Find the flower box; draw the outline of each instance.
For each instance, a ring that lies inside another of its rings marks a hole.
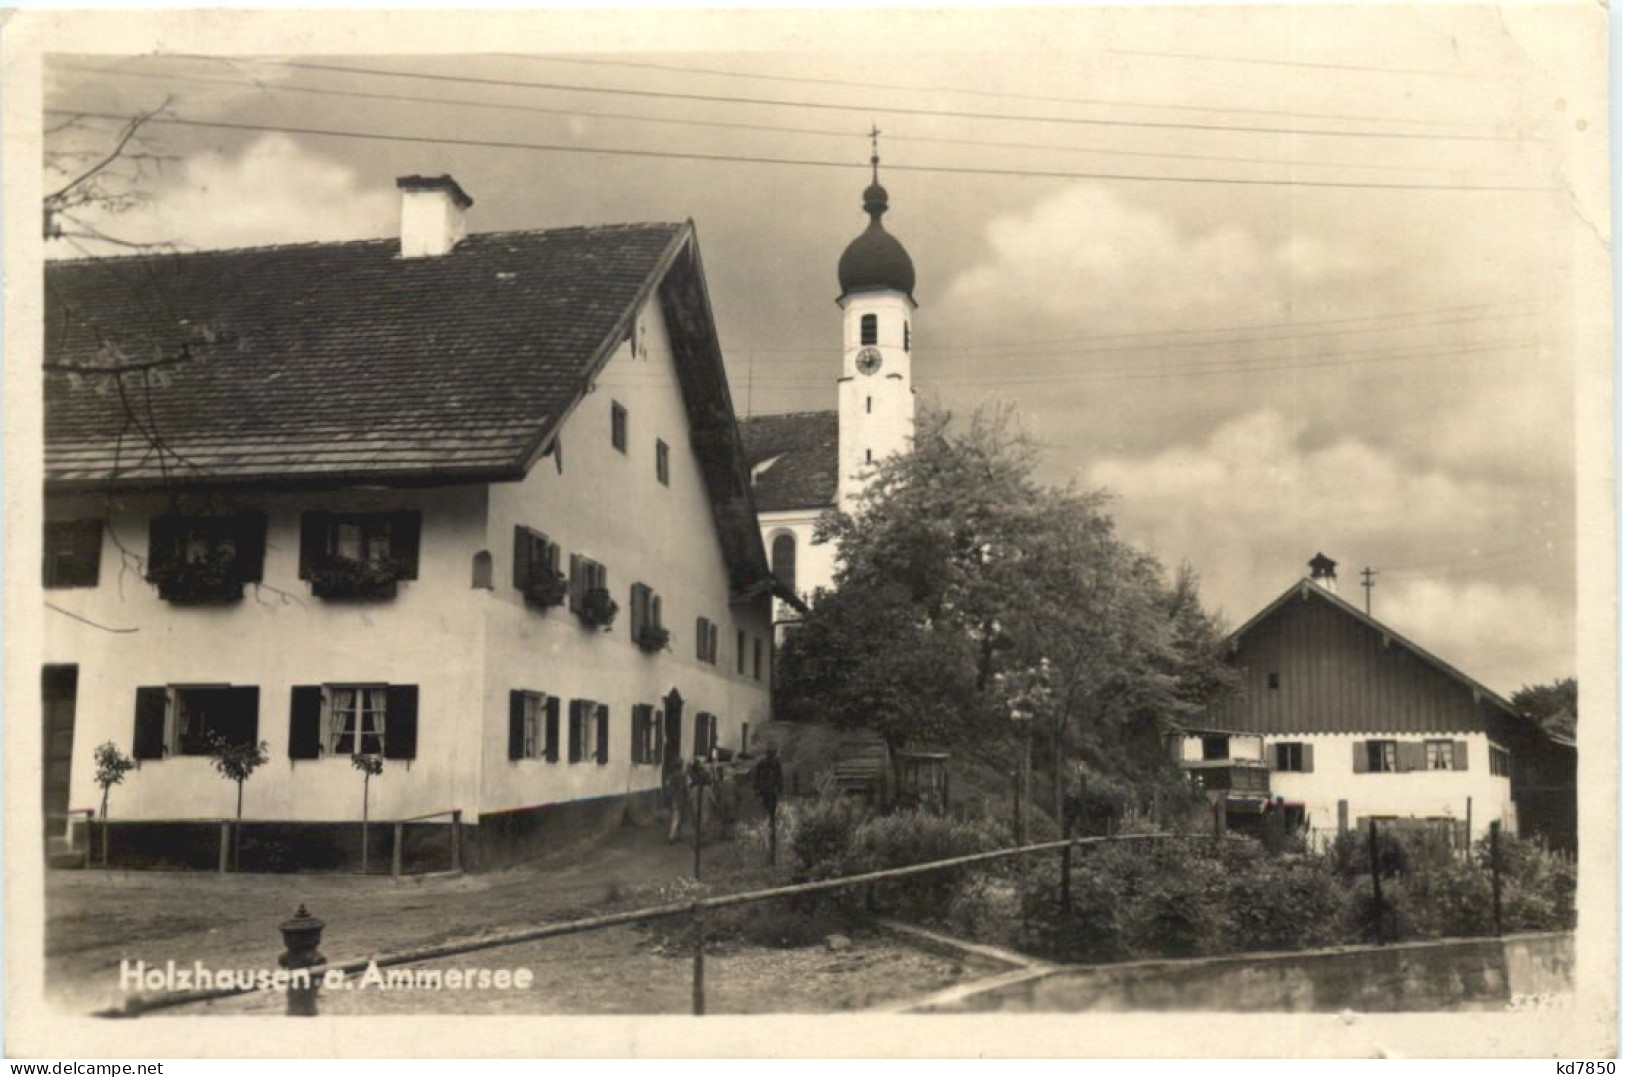
[[[568,597],[569,590],[568,582],[560,572],[541,574],[529,581],[524,588],[524,596],[527,604],[544,609],[562,604]]]
[[[605,588],[591,588],[586,591],[582,598],[579,613],[581,620],[590,627],[607,629],[611,626],[618,612],[618,605]]]
[[[635,641],[638,647],[648,653],[653,653],[666,649],[670,639],[670,631],[662,626],[647,624],[640,629]]]
[[[345,558],[333,558],[313,570],[310,579],[313,596],[327,599],[389,600],[396,596],[400,568],[392,561],[361,561]]]
[[[222,605],[240,601],[243,594],[243,581],[238,577],[234,559],[226,555],[210,555],[198,559],[175,561],[156,566],[148,578],[157,585],[160,597],[176,605]]]

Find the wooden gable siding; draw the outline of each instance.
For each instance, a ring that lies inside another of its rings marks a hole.
[[[1242,672],[1241,692],[1212,710],[1209,723],[1215,728],[1266,734],[1404,734],[1480,732],[1486,729],[1482,707],[1468,687],[1424,661],[1397,642],[1384,643],[1383,633],[1313,595],[1293,597],[1242,636],[1231,660]],[[1278,688],[1269,687],[1270,673],[1278,675]]]

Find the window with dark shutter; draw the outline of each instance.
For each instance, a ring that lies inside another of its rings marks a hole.
[[[878,319],[876,314],[863,314],[860,321],[860,344],[865,345],[875,345],[878,341]]]
[[[164,758],[166,747],[166,726],[169,692],[166,686],[137,687],[136,694],[132,756],[138,760]]]
[[[596,760],[601,766],[609,761],[610,720],[610,708],[605,704],[599,704],[596,709]]]
[[[742,630],[738,630],[736,637],[736,672],[741,676],[745,674],[747,657],[746,644],[746,633]]]
[[[628,414],[626,408],[617,402],[612,402],[611,413],[611,421],[612,445],[619,452],[626,453],[628,444]]]
[[[670,475],[669,448],[663,440],[657,439],[656,444],[656,465],[657,481],[666,486],[670,486]]]
[[[384,756],[389,759],[409,760],[415,759],[417,752],[419,713],[418,687],[414,685],[389,685],[387,689],[387,706],[385,720],[385,747]]]
[[[544,747],[543,756],[549,762],[555,763],[559,760],[560,750],[560,699],[555,696],[549,696],[546,702],[544,714]]]
[[[1453,741],[1452,762],[1452,769],[1460,771],[1469,770],[1468,742],[1464,740]]]
[[[292,689],[290,713],[288,752],[290,759],[300,760],[321,758],[323,739],[323,694],[321,686],[297,686]]]
[[[42,578],[44,587],[50,589],[60,588],[93,587],[98,586],[103,527],[103,521],[98,518],[67,521],[47,521],[44,526]]]
[[[508,741],[508,757],[511,762],[524,758],[526,703],[527,692],[519,690],[510,690]]]
[[[585,714],[589,704],[582,700],[572,700],[570,704],[568,739],[568,762],[573,763],[581,762],[584,755],[585,723]]]
[[[755,680],[761,681],[763,673],[763,647],[762,640],[758,637],[753,637],[752,643],[753,649],[753,676]]]

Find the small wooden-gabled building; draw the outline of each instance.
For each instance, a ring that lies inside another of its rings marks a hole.
[[[1573,848],[1575,829],[1574,744],[1552,736],[1497,693],[1337,596],[1335,562],[1318,554],[1310,576],[1295,583],[1230,636],[1230,655],[1242,678],[1240,692],[1211,708],[1198,729],[1186,732],[1180,758],[1192,771],[1227,758],[1236,743],[1262,741],[1270,798],[1285,807],[1289,821],[1324,834],[1376,821],[1392,826],[1437,828],[1459,842],[1479,837],[1498,819],[1508,831],[1542,835],[1557,846]]]

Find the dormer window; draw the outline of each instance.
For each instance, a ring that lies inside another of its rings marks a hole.
[[[878,341],[878,317],[874,314],[864,314],[860,322],[860,345],[876,345]]]

